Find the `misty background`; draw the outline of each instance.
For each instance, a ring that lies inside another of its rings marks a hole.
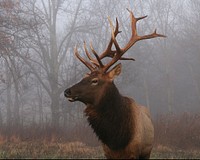
[[[160,114],[199,113],[200,109],[200,14],[200,1],[196,0],[184,0],[180,1],[174,0],[122,0],[118,1],[110,0],[28,0],[0,0],[0,115],[0,126],[9,126],[10,128],[20,126],[25,127],[32,124],[38,124],[39,126],[48,125],[55,127],[62,127],[68,129],[78,126],[87,126],[86,118],[83,113],[85,106],[81,103],[77,102],[73,103],[68,102],[63,93],[65,89],[79,81],[88,71],[86,67],[79,61],[75,57],[73,53],[75,45],[77,45],[80,53],[84,57],[83,43],[85,40],[88,47],[91,41],[96,51],[100,53],[105,49],[111,36],[109,24],[107,17],[110,16],[114,24],[116,16],[119,21],[119,29],[123,32],[117,35],[117,39],[121,46],[127,43],[131,35],[129,13],[126,8],[131,9],[136,17],[147,15],[149,16],[143,20],[138,22],[138,31],[140,35],[152,33],[156,28],[158,33],[166,35],[168,38],[157,38],[138,42],[126,53],[125,57],[133,57],[137,61],[122,61],[122,74],[115,81],[115,83],[122,94],[133,98],[138,103],[146,106],[149,108],[154,119]]]

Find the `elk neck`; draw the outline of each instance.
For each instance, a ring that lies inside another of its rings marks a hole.
[[[100,99],[99,99],[97,104],[93,105],[87,105],[86,110],[85,108],[85,113],[88,118],[88,121],[91,126],[99,139],[110,148],[114,150],[118,150],[122,149],[127,146],[133,135],[133,130],[134,126],[133,117],[132,119],[133,110],[131,106],[133,102],[133,100],[126,97],[121,96],[118,90],[114,84],[115,83],[112,83],[105,88],[103,94],[101,94]]]

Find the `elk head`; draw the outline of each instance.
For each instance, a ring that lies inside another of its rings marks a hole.
[[[165,37],[164,35],[158,34],[157,35],[156,30],[151,34],[140,36],[137,33],[136,25],[137,21],[138,21],[147,17],[148,16],[145,16],[137,18],[134,17],[133,12],[127,9],[128,10],[130,14],[132,33],[132,35],[128,43],[122,48],[119,45],[116,39],[116,36],[120,33],[119,28],[118,21],[116,18],[116,27],[113,26],[113,24],[110,19],[108,19],[110,24],[111,30],[111,38],[106,49],[99,55],[96,52],[91,43],[90,46],[91,50],[95,58],[92,57],[88,51],[86,47],[86,43],[84,41],[84,49],[87,56],[90,61],[90,62],[87,61],[80,56],[78,52],[77,47],[75,47],[74,52],[75,56],[92,72],[87,74],[86,74],[85,78],[84,78],[78,83],[73,86],[72,87],[65,90],[64,94],[68,99],[68,100],[72,102],[75,101],[80,101],[86,104],[91,104],[93,105],[98,102],[101,98],[101,96],[106,92],[104,91],[109,89],[107,88],[111,88],[115,87],[113,82],[114,78],[120,74],[121,72],[121,64],[119,64],[114,67],[110,70],[108,69],[112,66],[119,60],[134,60],[133,58],[129,58],[123,57],[124,53],[136,43],[137,41],[159,37]],[[110,57],[111,59],[107,64],[103,64],[101,60],[106,57]],[[112,47],[114,45],[115,49],[113,51]]]
[[[65,91],[65,95],[68,99],[68,100],[72,102],[75,101],[80,101],[86,104],[90,104],[94,105],[98,103],[102,96],[109,87],[111,89],[113,86],[114,88],[113,79],[120,74],[121,70],[121,64],[118,64],[111,70],[109,72],[103,73],[99,70],[96,70],[85,76],[81,81]]]

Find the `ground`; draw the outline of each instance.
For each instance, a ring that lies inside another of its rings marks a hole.
[[[105,158],[102,150],[101,146],[93,147],[88,146],[80,142],[68,142],[68,143],[41,141],[19,141],[16,139],[15,141],[9,142],[4,142],[0,144],[0,158],[51,158],[55,159],[56,158],[76,158],[74,159],[81,158],[98,158],[103,159]],[[192,159],[196,158],[200,158],[200,151],[190,150],[177,150],[162,146],[158,146],[153,149],[151,156],[152,159],[160,158],[164,159],[168,158],[173,159],[178,159],[182,158],[186,159],[190,158]]]

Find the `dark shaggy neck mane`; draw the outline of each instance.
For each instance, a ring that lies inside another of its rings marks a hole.
[[[113,84],[106,87],[104,94],[101,98],[98,104],[94,106],[92,105],[87,105],[87,107],[85,110],[86,116],[88,116],[88,119],[89,123],[100,140],[110,148],[114,150],[117,150],[122,149],[127,146],[130,140],[133,135],[133,127],[134,125],[132,119],[133,113],[131,107],[132,102],[133,101],[128,98],[121,96],[118,90],[114,84]]]

